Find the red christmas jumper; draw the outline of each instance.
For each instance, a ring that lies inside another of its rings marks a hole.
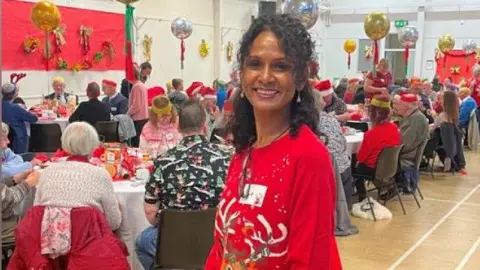
[[[233,269],[290,269],[333,270],[342,269],[334,234],[334,216],[336,196],[334,176],[328,150],[308,127],[302,126],[297,137],[285,136],[265,147],[252,150],[250,159],[248,163],[245,184],[245,199],[239,196],[239,185],[246,153],[235,154],[230,165],[225,188],[218,209],[215,225],[214,244],[205,266],[205,270]]]
[[[384,148],[388,147],[397,146],[401,144],[401,136],[400,132],[398,128],[393,122],[388,122],[383,124],[375,126],[364,134],[364,138],[357,156],[357,162],[363,163],[367,166],[371,168],[376,168],[377,159]]]

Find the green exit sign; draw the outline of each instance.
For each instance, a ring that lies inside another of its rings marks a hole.
[[[400,28],[404,27],[408,25],[408,20],[395,20],[395,27]]]

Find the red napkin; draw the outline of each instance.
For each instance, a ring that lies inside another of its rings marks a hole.
[[[57,110],[57,112],[60,116],[65,117],[67,116],[67,111],[65,106],[59,106]]]
[[[43,163],[48,162],[50,159],[44,154],[39,154],[35,156],[35,159],[37,159],[41,161]]]
[[[52,157],[53,158],[58,158],[67,157],[71,155],[65,151],[61,149],[58,149]]]
[[[92,157],[101,159],[102,156],[105,152],[105,148],[100,146],[101,147],[96,148],[92,153]]]
[[[350,119],[354,121],[360,121],[362,117],[363,116],[359,113],[354,113],[353,115],[352,113]]]

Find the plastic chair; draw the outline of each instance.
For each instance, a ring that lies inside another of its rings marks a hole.
[[[438,147],[440,143],[440,130],[436,129],[433,134],[431,138],[427,142],[425,148],[423,152],[423,160],[424,158],[427,164],[427,168],[425,169],[429,170],[433,180],[434,178],[434,167],[436,156],[436,150]]]
[[[118,131],[119,122],[117,121],[98,121],[95,125],[97,132],[101,138],[103,138],[102,142],[120,142]]]
[[[56,123],[41,124],[37,124],[33,123],[30,127],[31,127],[31,134],[29,146],[29,152],[45,152],[52,153],[56,151],[61,148],[61,140],[62,132],[60,126]]]
[[[211,208],[207,210],[186,211],[174,210],[163,210],[160,214],[158,229],[158,234],[156,262],[152,269],[174,268],[172,269],[204,269],[204,264],[213,244],[213,237],[216,208]]]
[[[371,181],[380,180],[379,188],[375,188],[367,191],[371,191],[378,190],[377,198],[377,202],[379,200],[380,194],[383,188],[394,187],[398,197],[404,214],[406,213],[404,206],[399,193],[398,187],[393,177],[397,174],[397,170],[399,165],[399,156],[402,149],[403,145],[393,147],[387,147],[383,149],[377,160],[375,175],[374,177],[368,175],[356,174],[354,173],[352,174],[355,179],[363,179]],[[373,210],[373,205],[370,200],[370,198],[367,193],[367,199],[370,206],[370,210],[375,221],[376,221],[375,214]],[[384,205],[386,205],[386,201],[385,199]]]
[[[429,141],[430,140],[425,140],[418,148],[416,153],[415,160],[415,167],[418,172],[420,170],[420,166],[422,162],[425,149]],[[415,179],[418,180],[415,182],[416,190],[418,191],[420,196],[422,200],[424,199],[423,195],[418,185],[419,179]],[[419,206],[420,209],[420,205],[415,195],[415,190],[414,193],[413,193],[418,206]]]

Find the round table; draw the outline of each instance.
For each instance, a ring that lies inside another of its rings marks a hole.
[[[131,238],[126,244],[128,248],[130,256],[128,257],[128,261],[132,270],[142,270],[143,268],[138,260],[135,250],[135,241],[138,235],[146,228],[151,225],[146,218],[143,205],[144,201],[145,183],[140,182],[136,183],[132,181],[116,181],[118,182],[113,182],[114,192],[122,208],[125,212],[122,216],[125,220],[128,228],[131,232]]]
[[[350,155],[356,154],[359,152],[361,144],[363,140],[363,133],[361,132],[359,132],[352,135],[345,135],[345,136],[347,143],[347,148]]]

